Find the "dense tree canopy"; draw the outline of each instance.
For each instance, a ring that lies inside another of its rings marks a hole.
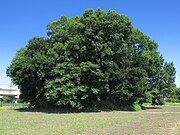
[[[36,37],[30,40],[26,47],[18,51],[10,66],[7,68],[7,75],[12,78],[13,83],[19,86],[22,94],[21,96],[24,101],[27,101],[36,106],[51,105],[63,106],[63,105],[81,109],[81,108],[89,106],[97,106],[103,103],[108,103],[117,106],[128,104],[130,105],[136,102],[142,103],[148,99],[154,103],[158,102],[170,92],[175,78],[175,69],[173,63],[164,62],[163,58],[157,50],[159,45],[148,37],[138,30],[133,28],[131,22],[127,16],[118,14],[114,11],[105,12],[100,9],[96,11],[90,10],[86,10],[82,16],[71,18],[63,16],[57,21],[49,23],[48,26],[47,38],[38,38]]]

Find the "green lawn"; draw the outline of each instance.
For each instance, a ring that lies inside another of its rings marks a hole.
[[[175,103],[167,102],[166,105],[173,106],[179,106],[180,108],[180,103]]]
[[[69,135],[80,134],[115,134],[138,134],[136,135],[143,134],[178,134],[180,131],[180,106],[167,105],[169,106],[157,107],[150,107],[146,110],[134,112],[118,111],[107,112],[89,113],[61,113],[48,111],[44,112],[39,112],[28,110],[20,110],[8,109],[0,111],[0,135],[32,135],[49,135],[58,134],[56,135],[62,134],[66,135],[71,134]]]

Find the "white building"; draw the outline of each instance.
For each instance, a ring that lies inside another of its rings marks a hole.
[[[0,88],[0,98],[2,98],[4,96],[14,96],[15,98],[19,98],[20,94],[20,90],[18,89],[6,89]]]

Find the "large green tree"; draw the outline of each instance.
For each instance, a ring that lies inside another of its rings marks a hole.
[[[174,68],[173,64],[164,63],[163,59],[157,50],[158,45],[148,37],[138,30],[133,28],[131,22],[127,16],[118,14],[114,11],[105,12],[99,9],[96,11],[90,10],[86,10],[83,15],[79,17],[69,18],[63,16],[57,21],[49,23],[48,26],[47,39],[41,38],[35,38],[31,39],[26,47],[18,51],[18,52],[7,70],[7,75],[11,77],[13,82],[21,89],[23,99],[30,102],[34,105],[38,106],[47,105],[68,106],[81,109],[82,107],[97,106],[102,103],[107,102],[115,106],[131,105],[135,102],[139,102],[146,98],[147,93],[150,93],[153,98],[154,94],[150,92],[155,89],[159,89],[162,76],[158,75],[162,72],[166,73],[163,84],[164,84],[163,90],[170,87],[174,82]],[[172,68],[172,72],[168,70]]]

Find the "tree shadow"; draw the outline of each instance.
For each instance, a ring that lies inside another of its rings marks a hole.
[[[93,113],[91,112],[96,113],[101,111],[97,110],[82,110],[74,109],[60,108],[18,108],[14,110],[17,110],[15,111],[22,112],[35,112],[46,113],[50,114],[53,113],[58,114],[62,114],[77,113]]]
[[[90,113],[107,112],[119,111],[128,112],[136,112],[140,109],[135,108],[134,105],[118,106],[111,105],[105,104],[101,104],[96,106],[92,106],[86,107],[82,109],[72,108],[69,106],[48,106],[48,105],[44,107],[38,107],[32,106],[25,104],[24,106],[20,106],[13,109],[19,112],[32,112],[49,113],[61,114],[76,113]],[[149,109],[156,109],[156,107],[150,108],[150,106],[146,107],[145,107],[141,105],[139,106],[142,110]],[[157,110],[159,108],[158,106]]]
[[[163,109],[163,107],[161,106],[148,106],[143,108],[145,108],[145,110],[148,109]]]
[[[50,113],[58,114],[62,114],[77,113],[91,113],[106,112],[118,111],[131,112],[136,112],[135,110],[129,109],[115,109],[99,108],[90,108],[83,110],[75,109],[64,107],[54,107],[36,108],[27,107],[23,107],[19,108],[13,109],[19,112],[36,112],[45,113],[52,114]]]

